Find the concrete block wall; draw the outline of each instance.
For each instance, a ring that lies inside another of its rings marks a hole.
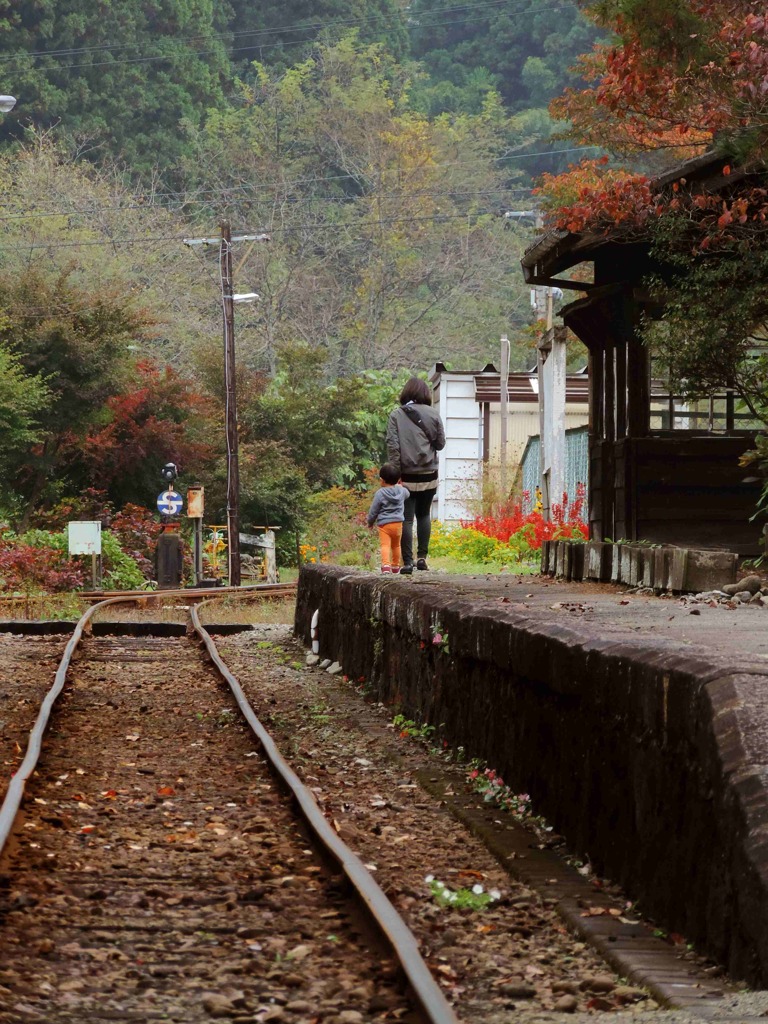
[[[543,813],[576,853],[589,858],[597,872],[620,883],[661,926],[684,935],[752,984],[768,985],[768,800],[759,744],[747,716],[765,682],[764,676],[717,672],[687,649],[679,651],[601,637],[598,625],[545,622],[494,597],[470,591],[458,594],[455,578],[424,587],[322,564],[301,569],[295,631],[308,644],[312,614],[319,608],[320,654],[339,661],[351,679],[366,678],[375,696],[415,720],[433,724],[448,743],[488,762],[519,792],[530,792],[537,813]],[[592,567],[609,570],[603,550],[582,547]],[[447,637],[446,650],[431,643],[437,631]]]
[[[590,580],[650,588],[658,592],[701,592],[720,588],[735,581],[739,558],[737,554],[727,551],[687,549],[670,546],[650,546],[627,542],[619,544],[597,541],[583,542],[561,540],[543,542],[541,569],[543,574],[574,581]]]

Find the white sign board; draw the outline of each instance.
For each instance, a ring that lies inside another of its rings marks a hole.
[[[70,555],[81,554],[101,555],[101,521],[86,521],[84,522],[68,522],[68,546]]]

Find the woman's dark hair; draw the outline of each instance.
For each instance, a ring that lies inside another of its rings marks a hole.
[[[410,402],[426,405],[432,405],[432,394],[429,385],[421,379],[416,377],[412,377],[406,383],[400,395],[399,401],[402,406]]]

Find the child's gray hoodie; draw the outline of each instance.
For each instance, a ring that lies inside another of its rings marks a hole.
[[[378,526],[404,521],[404,502],[410,496],[408,490],[401,485],[397,484],[382,487],[376,492],[368,513],[367,520],[369,526],[374,523]]]

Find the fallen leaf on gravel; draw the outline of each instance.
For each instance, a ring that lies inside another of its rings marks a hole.
[[[591,1009],[605,1011],[615,1009],[616,1004],[612,1001],[598,997],[594,997],[589,1000],[586,1005],[587,1009]]]
[[[77,805],[79,809],[83,809],[88,810],[93,809],[90,807],[92,806],[87,803],[83,801],[79,801]]]
[[[109,789],[111,790],[104,791],[100,794],[103,798],[113,800],[117,798],[117,791],[113,789]]]
[[[79,833],[84,834],[88,834],[94,832],[97,826],[88,824],[89,825],[84,825],[79,829]]]
[[[304,959],[311,954],[312,951],[310,945],[301,945],[297,946],[286,954],[287,958],[299,961]]]
[[[609,914],[609,910],[607,908],[599,907],[589,907],[586,911],[582,912],[581,917],[585,917],[602,916]]]
[[[157,789],[157,796],[175,796],[175,790],[170,786],[164,786]]]
[[[139,734],[128,734],[130,735],[126,735],[125,739],[129,741],[134,742],[139,740],[140,736]]]
[[[451,967],[447,964],[439,964],[436,968],[437,971],[449,977],[455,977],[455,973]]]

